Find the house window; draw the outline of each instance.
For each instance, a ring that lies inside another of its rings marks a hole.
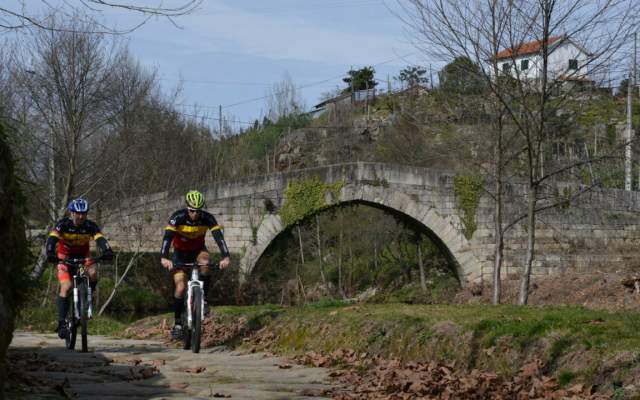
[[[527,59],[523,60],[521,60],[520,66],[522,71],[530,69],[529,68],[529,60]]]
[[[568,69],[571,70],[577,70],[578,68],[578,60],[576,59],[569,59],[568,64]]]
[[[510,71],[511,64],[507,62],[502,64],[502,72],[505,73],[509,73]]]

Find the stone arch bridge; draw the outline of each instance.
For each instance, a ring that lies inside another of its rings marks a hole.
[[[399,213],[418,222],[438,247],[448,255],[462,284],[492,279],[495,243],[492,200],[485,192],[473,216],[478,227],[466,236],[455,194],[454,173],[399,165],[357,162],[279,173],[214,184],[200,189],[205,195],[208,208],[223,226],[226,240],[240,267],[240,280],[251,274],[258,260],[275,238],[286,229],[279,211],[286,201],[288,183],[316,179],[327,184],[336,184],[339,190],[326,192],[325,204],[329,206],[352,202],[364,203]],[[637,193],[618,190],[602,190],[585,194],[569,207],[551,209],[540,213],[537,228],[536,257],[533,275],[559,274],[568,267],[583,270],[634,265],[640,263],[640,212],[640,200]],[[170,214],[183,206],[183,191],[167,191],[125,201],[116,209],[104,210],[98,220],[115,248],[158,252],[165,225]],[[526,227],[517,223],[506,238],[503,266],[506,274],[517,273],[524,262],[526,246]],[[507,211],[507,219],[517,217],[526,203],[518,194],[523,188],[509,186],[507,190],[511,195]],[[207,245],[211,249],[217,248],[208,234]],[[549,193],[567,193],[556,188]]]

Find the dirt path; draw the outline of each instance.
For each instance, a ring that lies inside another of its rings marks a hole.
[[[283,359],[259,353],[247,354],[229,351],[221,347],[201,350],[200,354],[173,348],[168,348],[158,341],[115,339],[99,336],[90,337],[88,354],[64,349],[64,343],[53,334],[39,334],[27,332],[15,332],[9,351],[10,392],[6,398],[47,399],[74,398],[109,399],[201,399],[222,398],[245,399],[289,399],[328,398],[331,387],[328,382],[328,370],[321,368],[310,368],[292,364]]]

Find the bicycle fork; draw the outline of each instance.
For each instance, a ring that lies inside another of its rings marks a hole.
[[[80,320],[80,311],[78,305],[78,299],[79,297],[77,284],[77,280],[74,280],[73,294],[74,310],[74,316],[76,320]]]
[[[74,280],[73,295],[74,309],[75,317],[78,321],[80,318],[80,310],[78,306],[79,294],[78,288],[78,284],[77,284],[79,280],[85,280],[87,289],[87,299],[85,299],[87,303],[87,316],[90,320],[92,317],[92,290],[89,281],[85,276],[81,278],[77,278]]]
[[[87,318],[90,319],[92,318],[92,289],[89,280],[87,280],[87,304],[88,308],[87,313]]]
[[[199,280],[199,273],[197,268],[193,268],[191,272],[191,277],[188,283],[187,306],[187,320],[188,328],[192,329],[193,324],[192,307],[193,287],[199,286],[201,290],[200,303],[201,301],[200,308],[201,313],[200,317],[201,321],[204,320],[204,294],[202,290],[203,288],[203,281]]]

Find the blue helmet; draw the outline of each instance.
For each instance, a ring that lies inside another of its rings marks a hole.
[[[86,200],[81,198],[78,198],[71,201],[68,206],[68,210],[71,212],[86,213],[89,211],[89,204]]]

